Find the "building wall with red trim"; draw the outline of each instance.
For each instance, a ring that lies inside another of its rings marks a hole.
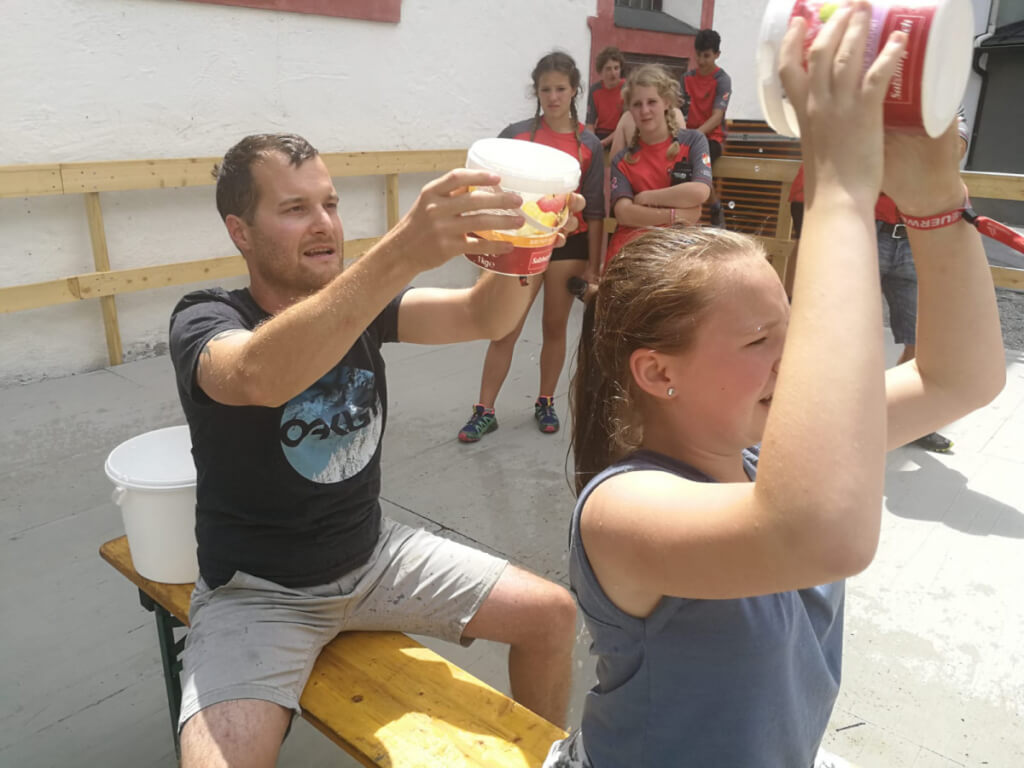
[[[616,27],[614,21],[614,0],[597,0],[597,16],[587,18],[592,37],[590,64],[590,70],[596,74],[594,67],[597,54],[606,46],[615,46],[624,52],[692,59],[694,52],[692,35],[679,35]],[[700,28],[712,27],[713,21],[715,0],[702,0]],[[596,82],[596,75],[591,80]]]
[[[400,21],[401,0],[190,0],[194,2],[247,7],[278,11],[303,13],[337,17],[396,23]]]

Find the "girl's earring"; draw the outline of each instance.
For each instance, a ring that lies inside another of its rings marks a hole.
[[[670,397],[674,397],[674,396],[676,392],[675,388],[670,386],[667,390],[667,396]]]

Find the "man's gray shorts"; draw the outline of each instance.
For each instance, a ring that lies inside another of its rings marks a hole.
[[[340,632],[352,630],[396,630],[463,643],[463,630],[491,591],[508,562],[424,531],[382,518],[380,538],[369,562],[329,584],[293,589],[238,571],[227,584],[210,590],[200,578],[191,599],[189,631],[183,655],[183,693],[178,729],[200,710],[227,700],[254,699],[269,701],[300,714],[299,699],[321,648]]]
[[[881,288],[889,309],[890,325],[896,344],[916,344],[916,326],[918,282],[910,247],[906,234],[906,228],[900,225],[895,233],[899,236],[894,238],[889,225],[876,221]]]

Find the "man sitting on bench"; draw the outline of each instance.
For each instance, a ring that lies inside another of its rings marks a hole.
[[[217,171],[216,203],[231,238],[247,262],[249,288],[193,291],[177,304],[170,322],[170,347],[197,468],[197,540],[201,576],[192,595],[189,632],[183,656],[183,696],[179,723],[183,766],[273,765],[319,650],[342,630],[396,630],[429,635],[467,644],[480,637],[509,644],[510,689],[517,701],[559,725],[566,716],[576,605],[567,590],[487,554],[382,517],[380,505],[380,442],[388,412],[382,342],[434,344],[505,336],[518,322],[531,295],[515,278],[486,273],[471,289],[405,289],[411,278],[464,252],[495,253],[508,246],[474,238],[470,232],[520,227],[522,218],[492,212],[520,206],[517,195],[486,190],[499,179],[482,171],[456,170],[425,186],[409,213],[369,252],[343,272],[343,234],[332,177],[316,149],[298,135],[250,135],[228,151]]]

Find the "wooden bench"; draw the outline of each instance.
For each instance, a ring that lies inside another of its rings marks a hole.
[[[552,742],[566,736],[565,732],[405,635],[397,632],[350,632],[339,635],[322,650],[300,700],[303,717],[363,765],[402,768],[456,768],[474,766],[521,768],[541,766]],[[143,606],[155,612],[172,724],[175,734],[181,693],[178,677],[183,639],[175,641],[172,628],[187,625],[192,584],[167,584],[149,581],[135,571],[125,536],[102,544],[100,555],[137,586]]]

